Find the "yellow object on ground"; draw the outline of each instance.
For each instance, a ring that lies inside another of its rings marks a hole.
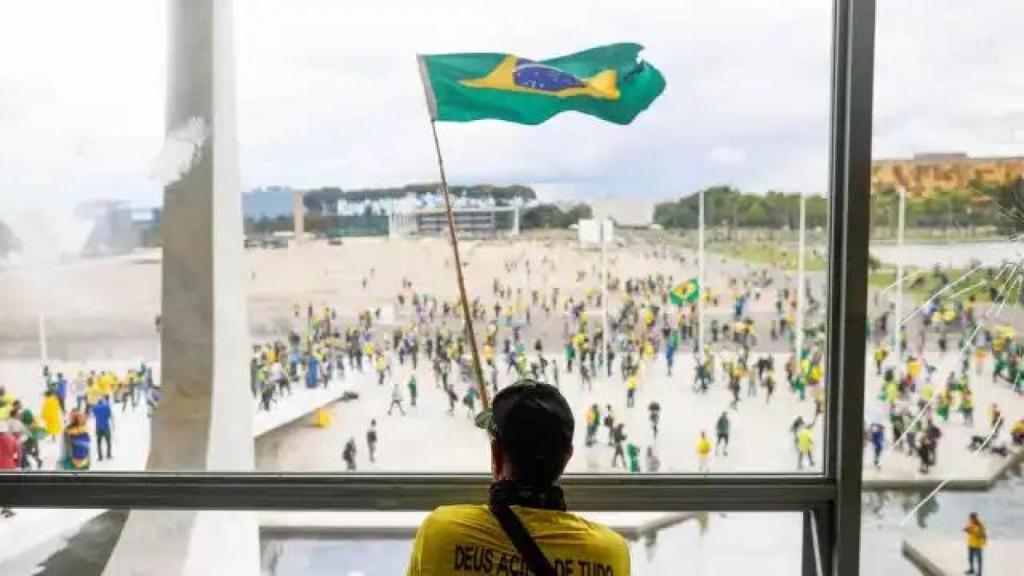
[[[323,428],[329,427],[332,421],[332,416],[329,410],[325,408],[321,408],[315,412],[314,417],[314,424],[316,427]]]

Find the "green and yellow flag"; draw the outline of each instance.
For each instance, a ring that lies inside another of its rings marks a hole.
[[[691,279],[677,285],[670,291],[669,296],[672,303],[678,306],[695,301],[700,297],[700,287],[697,279]]]
[[[661,72],[637,56],[643,47],[637,44],[621,43],[599,47],[554,59],[536,61],[510,54],[476,53],[420,55],[418,59],[432,120],[459,122],[493,119],[531,125],[539,124],[562,112],[576,111],[618,124],[628,124],[661,94],[666,84]]]

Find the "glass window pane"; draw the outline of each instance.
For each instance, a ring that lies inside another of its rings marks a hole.
[[[166,167],[173,156],[164,136],[166,55],[165,36],[166,16],[162,3],[121,1],[92,6],[67,1],[4,6],[0,15],[0,165],[0,335],[0,416],[17,439],[25,457],[13,463],[31,469],[141,470],[150,445],[147,397],[155,398],[160,369],[158,321],[161,308],[161,225]],[[65,442],[69,428],[78,439],[88,436],[91,444]],[[95,447],[103,439],[103,459]],[[94,409],[105,396],[107,408]]]
[[[353,441],[355,471],[487,471],[486,438],[474,430],[471,357],[464,344],[453,260],[441,211],[437,169],[415,54],[507,50],[525,58],[545,59],[615,40],[640,41],[642,56],[667,77],[666,91],[627,128],[568,113],[536,127],[499,122],[440,123],[437,128],[456,202],[468,295],[474,306],[489,395],[526,374],[559,385],[576,413],[576,453],[569,472],[816,472],[821,471],[824,326],[831,11],[828,3],[804,1],[769,8],[756,2],[636,7],[613,2],[521,5],[516,11],[548,14],[527,24],[504,20],[494,6],[458,0],[430,6],[388,0],[364,11],[322,3],[313,11],[254,1],[238,14],[240,128],[248,246],[250,323],[258,388],[268,390],[267,415],[350,396],[326,409],[331,424],[316,429],[308,416],[257,440],[257,469],[281,471],[344,471],[344,445]],[[696,372],[699,325],[713,378],[703,393]],[[619,458],[609,442],[608,410],[626,438]],[[705,267],[699,267],[699,202],[705,202]],[[365,438],[375,420],[379,444],[372,462]],[[711,445],[705,468],[697,451],[702,431]],[[293,208],[300,197],[304,214],[297,238]],[[592,442],[588,441],[587,411],[596,406]],[[319,354],[316,379],[308,369],[310,351]],[[651,405],[661,409],[656,439]],[[325,388],[310,405],[308,386]],[[587,33],[565,32],[566,19]],[[603,249],[601,219],[610,219]],[[799,432],[808,456],[798,459]],[[809,290],[798,296],[800,277]],[[659,462],[649,467],[647,449]]]
[[[405,573],[416,531],[426,512],[206,512],[114,511],[90,514],[73,523],[66,522],[65,530],[13,537],[0,559],[0,571],[6,574],[42,574],[53,576],[102,574],[104,569],[140,567],[149,574],[167,560],[159,550],[132,550],[131,545],[148,535],[132,523],[143,517],[152,528],[171,522],[245,522],[246,527],[233,534],[238,553],[233,560],[235,567],[250,566],[266,576],[357,574],[372,576]],[[800,513],[684,513],[674,514],[623,512],[615,513],[583,512],[584,518],[604,524],[626,537],[633,574],[676,574],[681,564],[692,574],[745,574],[792,575],[800,572],[802,538]],[[84,511],[66,510],[18,510],[14,519],[0,524],[0,531],[12,523],[32,519],[53,522],[54,518],[68,519]],[[189,562],[202,562],[213,551],[196,542],[181,555]],[[165,548],[178,550],[170,530],[163,529]]]
[[[69,465],[75,442],[61,432],[67,417],[42,397],[48,385],[87,415],[77,448],[91,469],[248,469],[249,437],[254,438],[256,469],[278,471],[487,471],[486,439],[471,423],[482,402],[474,397],[450,250],[438,208],[437,175],[414,54],[507,49],[525,58],[548,58],[620,38],[644,43],[643,56],[669,80],[665,92],[627,128],[571,113],[534,127],[495,122],[445,123],[439,129],[457,199],[466,277],[491,394],[525,374],[558,384],[575,411],[576,453],[568,472],[819,472],[822,459],[824,275],[830,23],[829,6],[806,0],[778,12],[749,1],[741,5],[637,9],[610,2],[559,7],[565,17],[496,29],[491,6],[453,0],[441,8],[394,1],[351,13],[325,1],[314,10],[256,1],[234,14],[237,90],[224,94],[229,68],[220,68],[216,97],[237,100],[246,253],[230,255],[235,226],[230,146],[221,150],[213,170],[211,127],[230,144],[230,116],[177,118],[183,103],[206,102],[201,52],[168,52],[168,32],[201,34],[164,8],[116,3],[102,10],[77,12],[88,26],[27,37],[15,22],[44,22],[38,7],[4,20],[7,54],[29,47],[28,57],[0,73],[12,128],[3,138],[1,182],[7,201],[0,211],[0,265],[10,305],[0,312],[0,384],[37,417],[43,470]],[[106,395],[114,406],[110,446],[101,465],[93,405]],[[371,463],[366,438],[374,419],[380,448]],[[104,40],[69,51],[86,28]],[[594,33],[565,35],[562,23],[569,17]],[[248,306],[248,343],[237,319]],[[342,457],[349,439],[355,447],[352,467]],[[95,81],[96,89],[80,94],[71,88]],[[196,98],[180,97],[182,85],[195,87]],[[294,238],[296,205],[304,214]],[[694,218],[705,203],[704,227]]]
[[[1015,571],[1007,562],[1022,555],[1018,503],[1024,494],[1019,470],[1009,464],[1019,454],[1024,408],[1020,364],[1021,292],[1018,200],[1024,196],[1023,82],[996,70],[1024,52],[1020,37],[1001,33],[1005,23],[1024,16],[1020,2],[992,1],[983,11],[969,10],[955,1],[879,3],[876,62],[871,254],[864,488],[863,573],[918,573],[909,560],[930,561],[950,573],[967,570],[967,540],[963,531],[971,512],[977,512],[988,531],[985,572]]]

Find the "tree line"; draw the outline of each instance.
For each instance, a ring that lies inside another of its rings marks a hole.
[[[800,194],[771,191],[765,194],[745,193],[730,186],[716,186],[704,189],[705,225],[709,227],[748,228],[781,228],[798,229],[800,224]],[[699,227],[699,192],[670,202],[659,203],[655,207],[654,222],[667,229],[695,229]],[[806,197],[806,223],[809,228],[824,227],[827,223],[827,201],[825,197],[816,195]]]
[[[1019,178],[1004,185],[989,185],[975,181],[964,188],[939,188],[930,196],[905,199],[905,224],[907,228],[924,228],[939,229],[944,232],[969,230],[979,226],[995,226],[1000,233],[1018,233],[1024,230],[1024,178]],[[873,195],[872,202],[872,227],[894,234],[898,227],[899,203],[899,191],[893,188],[887,188]]]
[[[905,198],[905,228],[939,229],[943,232],[970,230],[980,226],[995,226],[1000,233],[1024,233],[1024,177],[1003,185],[988,185],[976,182],[962,189],[939,189],[927,196]],[[744,228],[795,229],[799,228],[799,212],[800,194],[771,191],[765,194],[747,193],[729,186],[716,186],[705,189],[705,225],[711,227]],[[693,194],[673,201],[656,204],[654,221],[667,229],[697,229],[699,222],[699,194]],[[871,195],[871,224],[876,231],[894,235],[898,226],[899,191],[890,187]],[[826,227],[828,218],[828,199],[821,195],[807,195],[806,200],[806,220],[808,228]]]

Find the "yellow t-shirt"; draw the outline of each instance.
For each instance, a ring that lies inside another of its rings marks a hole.
[[[980,522],[976,523],[968,522],[964,530],[967,532],[967,545],[969,548],[980,549],[984,547],[986,543],[986,535],[984,526]]]
[[[798,447],[801,452],[810,452],[813,445],[813,439],[812,432],[807,428],[801,428],[797,434]]]
[[[98,385],[101,394],[109,396],[112,392],[116,385],[117,381],[116,377],[112,373],[108,372],[98,378]]]
[[[698,438],[697,445],[697,453],[701,456],[705,456],[709,454],[711,450],[711,446],[709,440],[703,436]]]
[[[505,574],[526,574],[528,569],[513,545],[486,505],[459,505],[440,507],[428,516],[417,532],[406,576],[448,576],[454,574],[477,576]],[[622,537],[606,527],[583,519],[571,513],[514,506],[512,508],[558,574],[588,574],[592,576],[623,576],[630,574],[630,560],[627,545]]]

